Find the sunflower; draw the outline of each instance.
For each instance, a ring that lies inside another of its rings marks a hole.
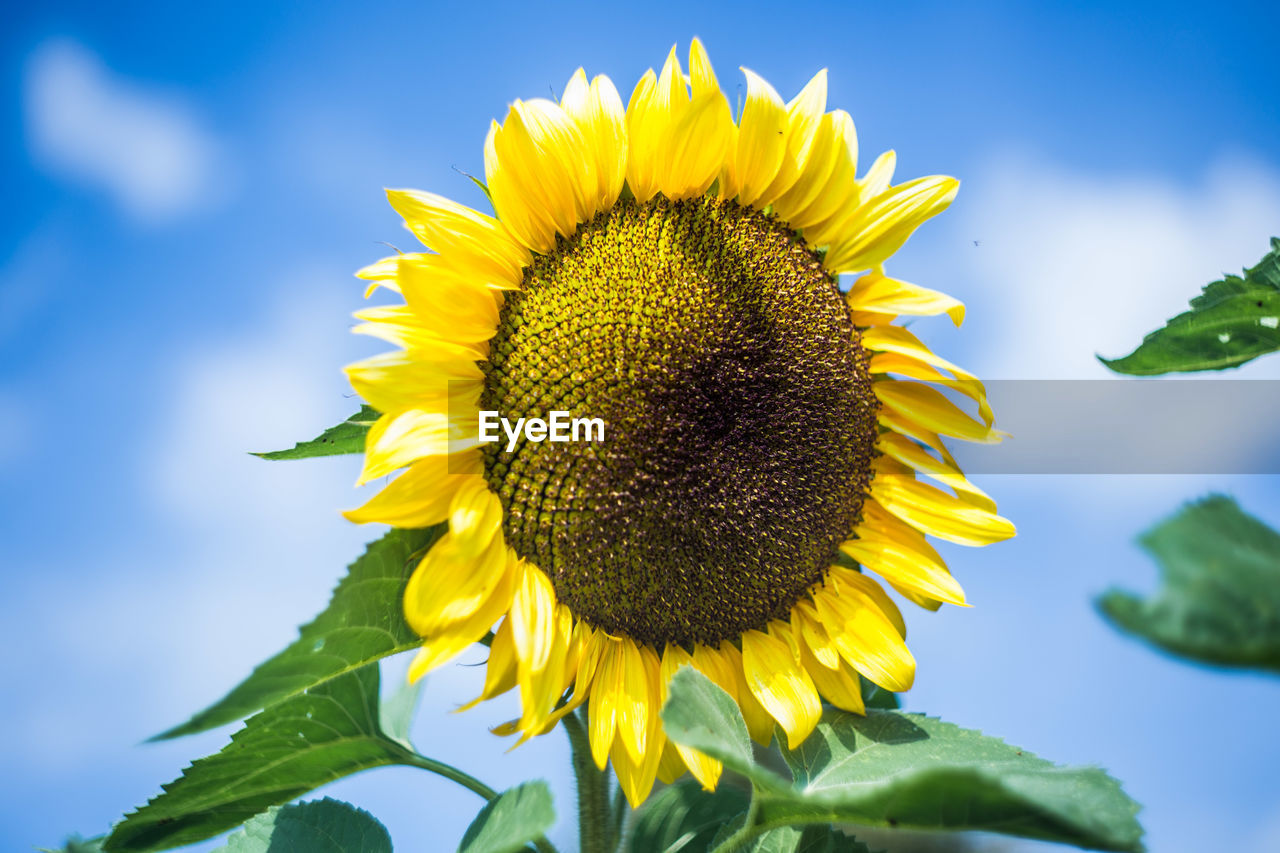
[[[424,639],[409,674],[416,679],[491,635],[482,701],[518,687],[522,716],[496,731],[534,737],[585,703],[592,756],[601,770],[611,761],[630,803],[641,803],[655,783],[689,771],[708,789],[718,782],[719,763],[667,740],[658,719],[670,676],[691,664],[737,700],[753,738],[766,745],[779,725],[793,748],[813,730],[825,702],[861,714],[861,677],[889,691],[906,691],[915,677],[902,616],[880,581],[923,608],[965,604],[963,592],[925,536],[975,547],[1015,533],[987,495],[964,478],[941,438],[999,442],[982,383],[893,322],[901,315],[948,315],[959,326],[964,306],[944,294],[887,276],[883,264],[921,223],[949,206],[959,182],[939,175],[893,185],[894,152],[881,155],[859,179],[855,129],[848,112],[826,110],[826,72],[819,72],[789,104],[760,76],[745,69],[746,98],[736,122],[701,43],[692,41],[687,77],[673,47],[660,74],[646,72],[625,107],[609,78],[576,71],[559,101],[518,99],[487,135],[483,162],[493,217],[424,191],[389,190],[390,203],[429,251],[383,258],[358,275],[403,297],[403,303],[362,310],[358,329],[401,347],[347,368],[351,384],[381,414],[368,436],[361,483],[404,470],[348,518],[403,527],[449,526],[410,576],[403,601],[407,621]],[[480,411],[517,422],[563,412],[604,422],[604,441],[539,442],[528,429],[514,443],[481,441]],[[973,401],[976,418],[951,401],[957,393]],[[862,273],[844,290],[839,275]]]

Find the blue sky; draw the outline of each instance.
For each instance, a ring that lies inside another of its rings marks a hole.
[[[226,730],[156,747],[136,744],[219,696],[322,606],[342,567],[374,533],[345,524],[336,511],[357,503],[352,459],[269,466],[242,453],[289,444],[355,409],[339,367],[378,348],[347,333],[361,290],[349,273],[385,252],[377,241],[410,242],[380,194],[383,186],[415,186],[481,204],[461,170],[480,173],[483,132],[511,99],[558,91],[576,67],[610,75],[624,92],[675,43],[701,35],[727,89],[739,85],[738,65],[752,67],[789,97],[821,66],[831,69],[830,104],[852,112],[865,158],[895,147],[901,176],[948,172],[964,182],[953,210],[921,231],[890,269],[902,277],[956,293],[970,306],[964,329],[929,320],[914,327],[945,354],[995,379],[1106,378],[1092,354],[1121,354],[1211,278],[1255,261],[1280,227],[1280,63],[1272,43],[1280,16],[1264,4],[695,4],[617,8],[487,3],[454,8],[417,4],[60,4],[10,6],[0,36],[0,358],[0,644],[1,703],[0,846],[14,850],[57,841],[68,830],[94,834],[226,737]],[[998,734],[1056,761],[1105,764],[1142,803],[1153,851],[1280,849],[1280,744],[1270,731],[1280,703],[1276,680],[1202,670],[1158,656],[1112,633],[1091,610],[1090,597],[1113,583],[1148,588],[1154,572],[1132,537],[1187,499],[1213,489],[1233,493],[1255,514],[1280,525],[1280,486],[1274,477],[989,476],[980,480],[1021,529],[1016,541],[978,552],[946,551],[975,608],[909,616],[920,673],[908,706]],[[422,750],[467,766],[497,787],[544,775],[557,787],[561,815],[572,815],[565,747],[556,734],[509,753],[484,727],[512,716],[509,706],[449,715],[476,690],[476,669],[453,668],[430,680],[417,731]],[[330,789],[383,817],[402,850],[448,848],[480,803],[414,770],[376,771]],[[1255,423],[1222,440],[1247,449],[1275,430]],[[1243,368],[1240,377],[1280,377],[1275,360]]]

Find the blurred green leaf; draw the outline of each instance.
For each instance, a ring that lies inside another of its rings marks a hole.
[[[854,838],[844,834],[829,826],[813,825],[801,828],[788,826],[773,829],[754,839],[753,843],[744,849],[750,853],[873,853],[868,847]]]
[[[1139,806],[1124,794],[1119,784],[1097,768],[1062,768],[991,737],[917,714],[870,709],[865,717],[834,710],[826,710],[814,733],[796,750],[781,750],[794,776],[790,781],[752,762],[750,750],[744,752],[745,727],[734,700],[699,673],[687,666],[674,675],[662,717],[670,739],[704,752],[752,780],[760,800],[760,820],[766,826],[823,823],[845,823],[936,830],[981,830],[1061,842],[1094,849],[1140,851],[1142,830],[1135,817]]]
[[[1144,534],[1139,542],[1158,562],[1163,584],[1156,595],[1145,600],[1125,591],[1111,590],[1097,601],[1101,612],[1120,629],[1136,635],[1174,654],[1216,665],[1258,667],[1280,672],[1280,534],[1242,511],[1232,498],[1212,496],[1186,507]]]
[[[37,848],[38,853],[101,853],[103,837],[98,837],[89,839],[85,839],[77,834],[68,838],[61,848]]]
[[[116,825],[103,846],[106,851],[159,851],[208,838],[233,828],[272,806],[284,804],[322,785],[364,769],[393,764],[415,764],[418,756],[383,731],[380,725],[378,664],[374,663],[331,679],[275,704],[249,719],[220,752],[193,762],[178,779],[162,787],[165,791]]]
[[[705,853],[722,827],[745,812],[750,798],[746,792],[727,784],[720,784],[714,792],[704,792],[697,781],[685,779],[658,791],[647,800],[638,812],[630,832],[628,849],[634,853]]]
[[[459,846],[459,853],[515,853],[542,836],[556,822],[550,789],[544,781],[532,781],[513,787],[485,805],[468,828]]]
[[[154,741],[192,734],[237,720],[262,708],[386,656],[417,647],[422,641],[403,619],[401,603],[403,589],[415,565],[415,557],[435,542],[445,529],[443,525],[425,529],[394,529],[367,547],[366,552],[349,566],[348,572],[335,589],[328,607],[314,620],[300,629],[299,639],[262,664],[218,702],[195,715],[191,720],[153,737]]]
[[[248,821],[241,830],[229,837],[227,844],[217,849],[214,853],[392,853],[391,839],[385,828],[370,814],[347,803],[326,798],[282,807],[274,807]]]
[[[277,451],[254,453],[250,454],[260,458],[275,461],[361,453],[364,452],[366,435],[379,416],[378,412],[368,405],[363,405],[360,411],[341,423],[324,431],[321,435],[314,439],[296,444],[293,448]]]
[[[1272,238],[1271,249],[1255,267],[1244,270],[1244,277],[1231,275],[1207,285],[1200,295],[1191,300],[1191,310],[1169,320],[1165,327],[1148,334],[1132,354],[1113,360],[1099,358],[1110,370],[1131,375],[1152,375],[1174,372],[1217,370],[1241,365],[1257,357],[1280,349],[1280,238]]]

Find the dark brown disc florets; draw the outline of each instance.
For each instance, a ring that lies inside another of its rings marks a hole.
[[[561,601],[590,625],[661,648],[667,642],[716,644],[788,614],[792,605],[825,576],[838,544],[850,535],[867,489],[877,425],[867,359],[835,280],[784,221],[732,202],[707,197],[674,203],[659,198],[644,204],[622,201],[585,224],[526,269],[522,292],[508,294],[492,344],[480,406],[512,421],[561,411],[605,421],[604,442],[520,442],[510,454],[504,442],[484,445],[485,477],[503,502],[507,542],[548,574]]]

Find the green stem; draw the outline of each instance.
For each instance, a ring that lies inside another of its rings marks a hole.
[[[437,774],[458,784],[477,794],[488,802],[494,800],[499,796],[497,792],[477,779],[449,764],[432,759],[413,751],[405,750],[401,756],[401,763]],[[558,853],[555,847],[543,836],[534,841],[535,848],[542,853]]]
[[[626,828],[626,820],[630,810],[623,790],[619,784],[614,791],[611,807],[611,825],[610,848],[617,851],[624,839]]]
[[[715,847],[711,853],[732,853],[740,848],[748,841],[760,833],[760,829],[756,824],[756,820],[759,810],[759,800],[753,787],[751,798],[743,825],[728,838]]]
[[[574,771],[577,783],[578,798],[580,853],[613,853],[618,839],[613,839],[608,776],[596,767],[591,754],[590,742],[585,723],[574,712],[563,716],[563,722],[570,741]]]
[[[457,783],[480,796],[488,802],[498,797],[498,793],[485,784],[466,773],[448,764],[421,755],[415,752],[406,751],[402,758],[402,763],[434,773]]]

